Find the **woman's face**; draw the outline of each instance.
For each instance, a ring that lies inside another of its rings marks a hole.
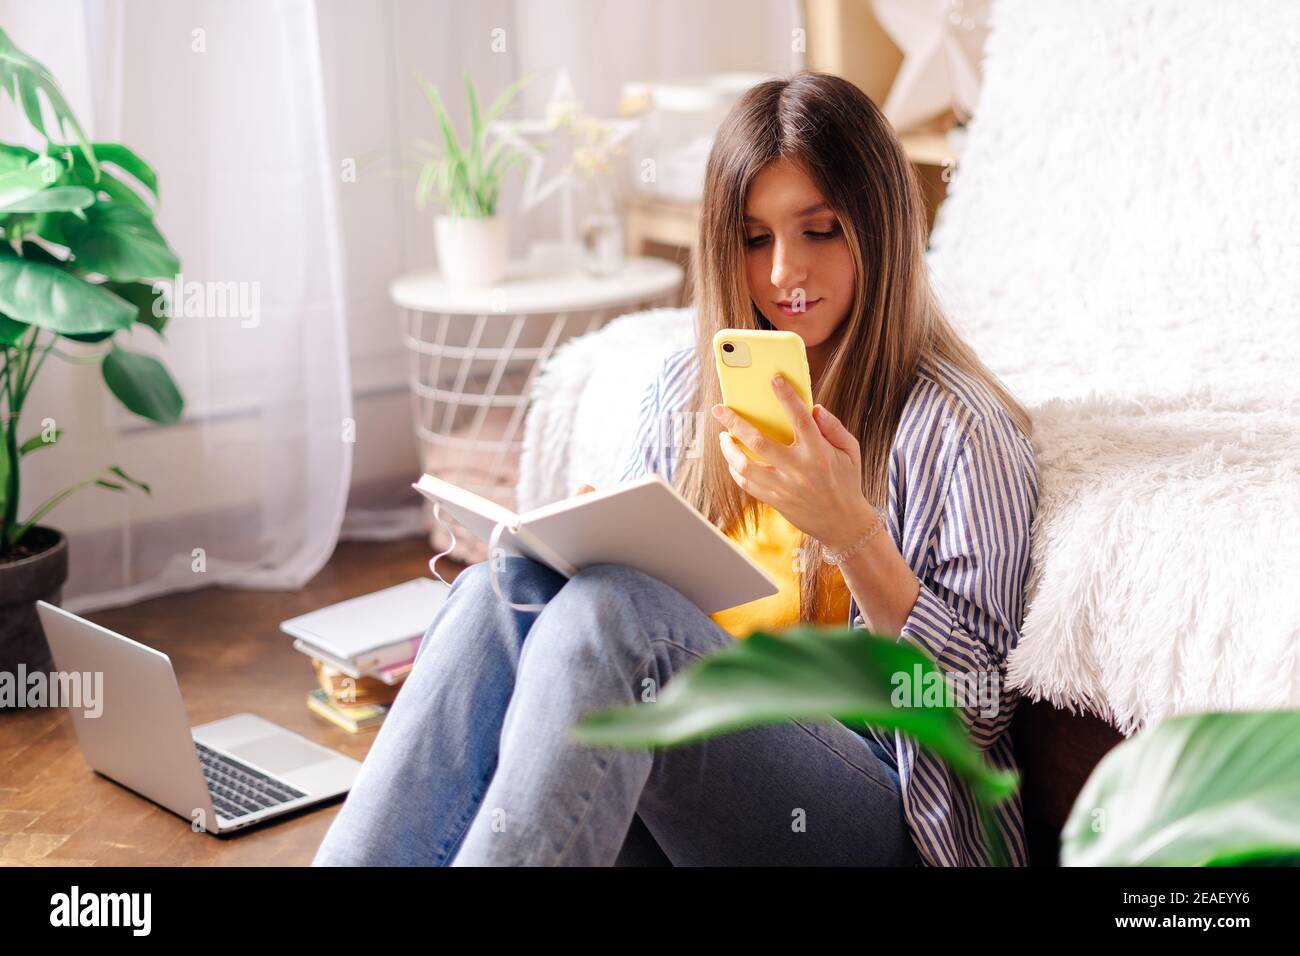
[[[853,264],[848,243],[837,218],[818,189],[799,166],[783,159],[769,164],[750,184],[745,207],[745,255],[749,293],[762,314],[776,329],[799,333],[810,355],[824,358],[851,306],[854,282]],[[784,309],[782,301],[793,303]]]

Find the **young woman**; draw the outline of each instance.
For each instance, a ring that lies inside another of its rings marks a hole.
[[[915,644],[980,694],[958,707],[972,737],[995,768],[1016,766],[1007,729],[1017,700],[1002,678],[1019,629],[1038,485],[1027,414],[952,329],[934,301],[924,268],[925,219],[917,182],[887,121],[855,85],[828,74],[800,73],[752,87],[723,121],[710,156],[695,260],[697,345],[669,355],[643,401],[637,449],[623,477],[657,471],[782,582],[780,594],[707,617],[672,588],[632,568],[606,564],[585,569],[568,580],[522,557],[506,559],[499,581],[509,605],[492,592],[486,561],[463,570],[430,627],[420,654],[316,860],[316,864],[608,864],[653,856],[677,865],[778,864],[979,865],[993,862],[969,789],[905,735],[823,721],[793,720],[667,750],[616,750],[575,745],[567,730],[591,710],[642,700],[644,691],[751,631],[807,621],[869,628]],[[775,383],[794,419],[797,439],[789,446],[767,441],[722,404],[709,348],[720,328],[773,328],[797,332],[806,344],[817,404],[812,414]],[[995,822],[1014,865],[1027,862],[1020,806],[1014,799],[999,806]],[[705,441],[677,441],[681,418],[702,422]],[[733,444],[733,436],[764,459],[753,463]]]

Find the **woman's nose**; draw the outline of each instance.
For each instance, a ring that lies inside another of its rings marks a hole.
[[[807,275],[807,266],[794,252],[788,244],[780,243],[774,248],[770,281],[772,285],[784,295],[794,297],[796,289],[804,287]]]

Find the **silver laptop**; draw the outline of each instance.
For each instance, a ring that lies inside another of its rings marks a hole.
[[[348,792],[362,764],[252,714],[242,713],[191,728],[169,656],[40,600],[37,609],[60,674],[102,675],[99,698],[93,709],[70,707],[81,750],[93,769],[210,832],[225,834]]]

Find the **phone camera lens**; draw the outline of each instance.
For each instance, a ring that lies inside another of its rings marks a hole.
[[[734,351],[734,344],[727,342],[722,345],[723,351],[729,353]]]

